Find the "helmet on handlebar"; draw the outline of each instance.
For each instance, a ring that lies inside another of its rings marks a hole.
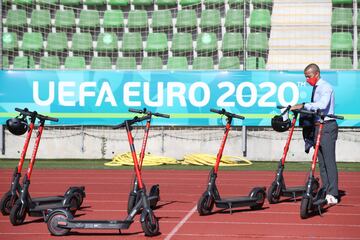
[[[289,118],[288,118],[285,120],[284,121],[283,115],[277,115],[273,117],[271,121],[271,125],[274,130],[278,132],[283,132],[288,130],[291,126],[291,122]]]
[[[28,124],[25,117],[20,118],[18,117],[10,119],[9,118],[6,122],[6,125],[8,129],[12,134],[17,135],[21,135],[25,134],[28,129]]]

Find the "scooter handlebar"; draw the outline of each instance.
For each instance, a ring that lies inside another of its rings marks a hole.
[[[130,112],[142,114],[153,115],[158,117],[169,118],[170,118],[170,115],[166,114],[158,113],[156,113],[158,112],[154,113],[150,111],[146,111],[148,110],[146,108],[139,110],[141,109],[134,109],[130,108],[128,111]]]
[[[33,116],[41,120],[46,120],[56,122],[60,121],[59,120],[58,118],[55,118],[39,114],[35,111],[30,111],[26,108],[22,109],[18,108],[15,108],[15,111],[19,112],[23,115],[28,116]]]
[[[329,115],[325,115],[331,118],[339,119],[340,120],[344,120],[344,117],[342,116],[331,114],[327,114]]]
[[[146,113],[146,108],[139,110],[141,109],[135,109],[131,108],[127,110],[130,112],[144,114],[142,113]]]
[[[246,118],[243,116],[228,112],[225,109],[219,110],[211,108],[210,111],[216,113],[217,113],[221,115],[226,115],[224,116],[235,118],[242,119],[242,120]]]
[[[170,118],[170,115],[166,114],[158,113],[152,113],[152,115],[159,117],[166,118]]]

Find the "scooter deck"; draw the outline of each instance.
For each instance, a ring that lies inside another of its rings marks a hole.
[[[44,215],[42,214],[50,209],[54,210],[55,209],[65,209],[71,207],[69,206],[65,206],[61,203],[55,203],[53,204],[48,204],[36,205],[32,207],[29,208],[29,215],[31,216],[35,216],[39,217]]]
[[[289,187],[285,189],[282,189],[282,195],[284,196],[293,197],[295,193],[295,196],[301,196],[305,191],[305,186],[296,186],[294,187]]]
[[[129,227],[133,222],[132,220],[116,221],[118,220],[68,220],[66,221],[60,221],[59,220],[58,225],[64,228],[77,229],[128,229]]]
[[[257,198],[252,198],[248,196],[243,196],[245,197],[236,197],[224,198],[217,200],[215,200],[215,203],[216,207],[221,208],[232,208],[236,207],[249,206],[256,202],[257,200]]]
[[[52,203],[61,202],[63,199],[64,201],[64,196],[51,196],[49,197],[42,197],[32,198],[32,201],[38,205],[45,205],[45,204],[47,205]]]

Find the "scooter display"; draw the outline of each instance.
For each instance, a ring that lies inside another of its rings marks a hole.
[[[264,203],[266,196],[265,187],[256,187],[251,190],[248,196],[244,196],[228,198],[221,198],[216,185],[216,181],[218,173],[220,163],[228,134],[230,130],[232,121],[234,118],[241,119],[246,119],[242,116],[232,113],[228,112],[224,109],[220,110],[210,109],[210,111],[218,114],[226,116],[226,125],[224,135],[219,149],[214,167],[210,172],[206,191],[202,195],[198,201],[197,206],[197,210],[200,215],[209,215],[213,209],[214,205],[219,208],[224,209],[230,209],[230,213],[232,213],[232,209],[237,207],[250,206],[252,210],[261,209]]]

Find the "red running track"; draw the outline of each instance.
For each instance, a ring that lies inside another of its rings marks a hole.
[[[347,192],[339,204],[328,208],[322,217],[317,216],[304,220],[300,219],[299,212],[300,202],[286,201],[274,205],[264,204],[264,209],[257,211],[251,211],[246,207],[235,210],[232,215],[227,211],[221,212],[214,208],[216,213],[209,216],[199,216],[196,210],[196,204],[201,194],[206,189],[208,171],[152,170],[148,170],[143,173],[147,188],[156,183],[160,184],[161,200],[155,214],[159,219],[161,235],[153,238],[171,240],[187,239],[247,239],[251,238],[266,239],[360,239],[360,174],[355,172],[346,172],[340,173],[339,182],[340,189]],[[71,185],[85,185],[87,196],[83,204],[83,208],[77,212],[77,218],[82,219],[99,219],[120,220],[125,219],[128,194],[133,171],[120,170],[37,170],[33,174],[30,189],[32,196],[45,196],[61,194]],[[7,216],[0,215],[0,239],[38,239],[145,239],[139,221],[138,216],[128,230],[124,230],[120,237],[118,232],[113,230],[73,230],[71,235],[64,237],[51,237],[45,224],[39,218],[27,217],[24,225],[15,227],[11,225]],[[220,193],[223,197],[247,195],[254,186],[264,186],[268,187],[274,178],[275,170],[258,172],[252,171],[220,171],[217,183]],[[287,172],[285,178],[288,186],[300,185],[304,184],[306,173],[302,172]],[[8,190],[11,179],[12,169],[0,169],[0,195]]]

